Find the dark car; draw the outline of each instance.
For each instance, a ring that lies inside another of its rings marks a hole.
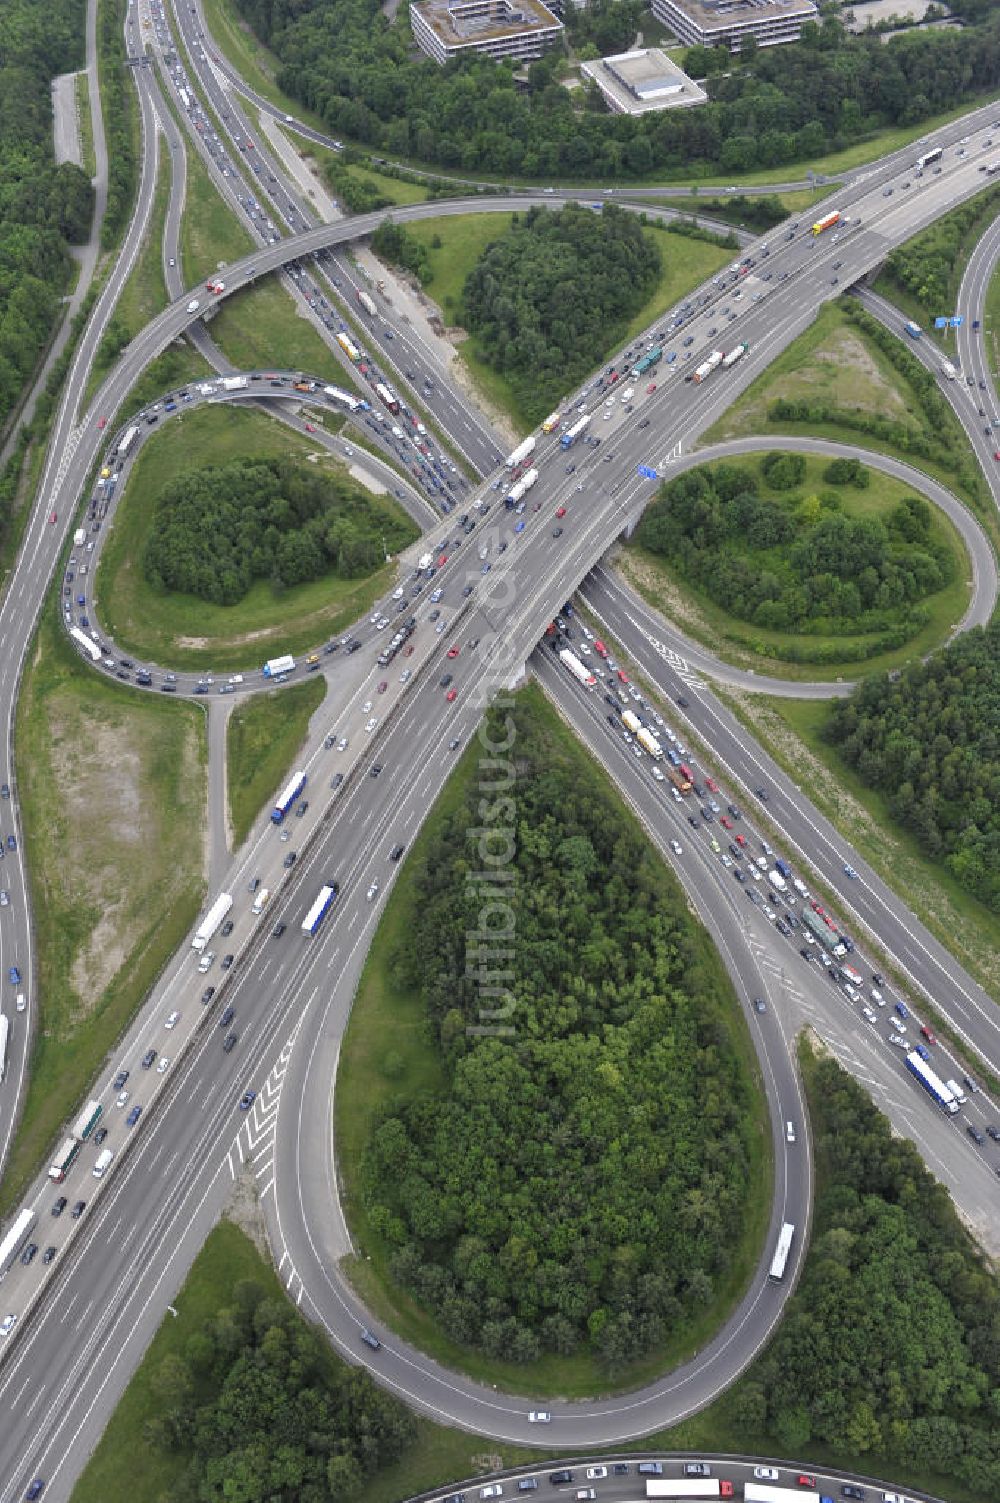
[[[231,1032],[226,1037],[223,1044],[224,1052],[229,1053],[236,1045],[238,1037],[237,1033]]]
[[[758,997],[754,999],[754,1008],[759,1013],[766,1013],[766,1001],[762,998]]]
[[[224,957],[221,963],[221,969],[224,971],[230,969],[234,961],[234,955],[231,953],[227,953]]]
[[[852,1484],[844,1484],[841,1488],[841,1493],[844,1497],[857,1500],[862,1503],[866,1496],[865,1489]]]
[[[985,1141],[984,1134],[973,1124],[969,1124],[966,1129],[967,1133],[978,1145],[982,1145]]]
[[[74,1205],[71,1212],[71,1219],[79,1219],[82,1215],[86,1207],[86,1201],[82,1200],[78,1200]]]
[[[41,1496],[46,1484],[45,1479],[37,1478],[32,1481],[27,1490],[25,1496],[25,1500],[36,1500]]]
[[[398,861],[401,857],[405,848],[403,844],[398,844],[389,852],[389,859],[393,861]]]
[[[234,921],[229,918],[223,926],[220,932],[222,937],[227,937],[232,933],[234,926]]]
[[[143,1109],[141,1105],[135,1105],[129,1112],[126,1119],[127,1126],[132,1127],[136,1125]]]
[[[294,865],[297,859],[297,853],[294,851],[290,851],[286,855],[283,861],[283,867],[289,869]]]
[[[113,1089],[116,1091],[123,1089],[129,1077],[129,1072],[126,1068],[118,1072],[113,1081]]]
[[[233,1006],[227,1006],[220,1018],[219,1023],[219,1028],[226,1028],[232,1021],[235,1015],[235,1011]]]
[[[377,1351],[381,1349],[381,1342],[368,1328],[362,1328],[361,1334],[361,1338],[364,1343],[372,1349]]]
[[[331,780],[330,785],[331,790],[336,790],[344,782],[344,774],[337,772]]]
[[[377,778],[382,770],[382,764],[375,762],[371,767],[369,776],[372,778]]]
[[[768,800],[768,792],[763,788],[759,788],[754,791],[759,800],[766,803]]]
[[[100,1146],[106,1139],[108,1135],[108,1129],[104,1127],[100,1127],[94,1134],[93,1141],[96,1146]]]
[[[215,994],[216,988],[213,986],[209,986],[203,991],[201,999],[202,1003],[206,1005],[211,1002]]]
[[[57,1248],[51,1244],[45,1250],[43,1257],[43,1264],[49,1264],[54,1259],[57,1253]]]
[[[149,1049],[140,1062],[143,1069],[150,1069],[157,1059],[157,1051],[154,1049]]]
[[[51,1209],[51,1213],[53,1217],[57,1217],[61,1215],[65,1208],[68,1202],[66,1196],[60,1196],[55,1201]]]
[[[27,1266],[32,1262],[39,1249],[37,1243],[31,1242],[23,1250],[20,1260],[23,1265]]]
[[[277,938],[281,937],[286,930],[287,925],[283,922],[279,922],[274,927],[272,931],[272,937]]]
[[[574,1479],[572,1471],[566,1470],[559,1470],[551,1473],[549,1477],[550,1484],[554,1486],[559,1486],[572,1484]]]

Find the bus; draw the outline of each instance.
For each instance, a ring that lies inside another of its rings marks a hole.
[[[314,935],[332,904],[338,896],[339,888],[337,883],[331,881],[322,887],[314,903],[300,925],[302,932],[309,935]]]
[[[635,365],[633,369],[633,376],[641,377],[661,360],[663,352],[661,347],[654,347],[641,358]]]
[[[915,164],[915,170],[922,171],[928,166],[941,159],[943,154],[943,149],[940,147],[936,147],[918,158]]]
[[[794,1498],[800,1503],[834,1503],[831,1499],[825,1497],[816,1491],[762,1484],[748,1481],[744,1487],[744,1495],[745,1503],[790,1503]]]
[[[82,1145],[79,1139],[69,1137],[62,1143],[48,1171],[48,1178],[60,1184],[80,1151]]]
[[[734,1494],[733,1482],[725,1479],[693,1478],[648,1480],[646,1484],[646,1499],[669,1499],[686,1500],[732,1498]]]
[[[37,1213],[31,1208],[21,1211],[0,1243],[0,1279],[5,1275],[21,1251],[37,1219]]]
[[[785,1222],[781,1228],[775,1253],[769,1271],[769,1281],[777,1283],[783,1281],[795,1231],[794,1224]]]
[[[77,626],[71,626],[68,633],[86,655],[94,662],[100,661],[101,653],[95,642],[89,637]]]
[[[100,1103],[95,1101],[90,1101],[81,1114],[72,1130],[73,1136],[82,1142],[88,1139],[102,1116],[103,1109]]]
[[[307,782],[307,774],[303,771],[297,771],[279,795],[272,811],[271,818],[273,823],[280,824],[301,794]]]

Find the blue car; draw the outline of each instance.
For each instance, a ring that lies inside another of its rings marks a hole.
[[[9,980],[12,985],[19,985],[21,982],[21,974],[18,967],[16,965],[12,965],[9,969]]]
[[[256,1092],[251,1090],[244,1093],[239,1103],[239,1109],[242,1111],[248,1111],[251,1107],[256,1097]]]
[[[16,851],[17,847],[16,837],[12,834],[9,834],[7,838],[7,849],[12,852]]]
[[[901,1001],[897,1001],[894,1006],[896,1012],[901,1018],[905,1019],[909,1017],[908,1009],[905,1003]]]
[[[142,1107],[138,1105],[132,1108],[128,1114],[126,1120],[128,1127],[133,1127],[138,1121],[142,1111]]]
[[[922,1044],[917,1044],[914,1049],[922,1059],[926,1061],[930,1059],[930,1055],[928,1049]]]
[[[515,533],[520,533],[524,531],[526,525],[523,519],[517,522],[514,529]]]
[[[676,359],[676,352],[671,351],[666,354],[665,360],[667,364],[672,364]]]

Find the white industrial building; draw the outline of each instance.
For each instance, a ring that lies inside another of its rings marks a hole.
[[[707,94],[659,49],[651,48],[617,55],[581,64],[581,73],[596,84],[611,112],[635,115],[666,109],[700,104],[706,101]]]
[[[534,60],[560,41],[564,24],[539,0],[413,0],[410,6],[411,27],[416,41],[426,54],[442,65],[451,59],[472,52],[482,53],[496,59]]]
[[[813,0],[651,0],[652,13],[664,25],[670,28],[684,45],[726,46],[735,54],[746,38],[752,37],[761,48],[799,40],[804,22],[818,19],[818,10]]]

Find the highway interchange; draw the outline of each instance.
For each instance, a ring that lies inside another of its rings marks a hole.
[[[32,1472],[49,1477],[50,1496],[68,1496],[69,1487],[237,1176],[254,1174],[280,1271],[301,1306],[354,1362],[365,1316],[335,1266],[350,1244],[337,1208],[334,1144],[315,1124],[329,1122],[337,1052],[364,957],[395,873],[388,850],[412,839],[495,690],[517,679],[553,610],[587,577],[583,599],[658,692],[660,708],[745,807],[761,782],[770,792],[765,816],[782,830],[786,849],[819,875],[858,934],[871,933],[915,989],[936,1001],[971,1053],[990,1063],[1000,1058],[992,1003],[856,857],[857,882],[845,880],[846,846],[725,715],[698,672],[665,638],[665,627],[592,572],[616,535],[641,509],[649,488],[634,475],[637,461],[672,474],[708,425],[810,319],[818,302],[870,269],[893,244],[981,186],[976,160],[953,157],[907,198],[883,199],[883,185],[909,170],[911,148],[837,194],[836,206],[862,226],[815,242],[804,223],[788,242],[779,228],[747,277],[732,273],[683,324],[695,358],[716,343],[747,339],[750,353],[734,372],[699,389],[663,372],[655,393],[639,393],[634,413],[596,424],[602,448],[571,451],[572,476],[554,440],[540,446],[546,501],[521,536],[491,489],[498,446],[477,417],[470,468],[485,475],[489,520],[467,503],[477,527],[440,575],[447,632],[433,633],[423,597],[412,683],[402,686],[396,660],[376,735],[364,737],[376,633],[332,687],[305,756],[313,794],[292,881],[281,866],[288,847],[264,820],[226,874],[226,889],[238,894],[232,943],[239,956],[221,996],[241,1022],[240,1051],[223,1059],[214,1026],[200,1027],[200,979],[187,952],[177,956],[114,1056],[134,1072],[147,1047],[163,1048],[163,1018],[176,1004],[189,1042],[162,1079],[153,1122],[131,1136],[123,1160],[77,1227],[71,1255],[56,1261],[45,1298],[19,1329],[0,1370],[0,1402],[11,1415],[0,1440],[7,1499]],[[771,1108],[777,1171],[771,1233],[790,1206],[801,1227],[794,1257],[801,1258],[812,1183],[807,1134],[789,1149],[782,1122],[805,1116],[787,1045],[803,1016],[822,1032],[832,1027],[827,1009],[810,1009],[801,960],[744,900],[700,833],[687,832],[644,766],[606,731],[599,697],[579,692],[543,652],[532,666],[561,710],[607,766],[685,884],[715,935],[754,1033]],[[567,1448],[634,1439],[704,1405],[750,1361],[777,1320],[785,1294],[757,1276],[734,1318],[697,1360],[641,1393],[587,1405],[556,1405],[544,1438],[527,1422],[528,1401],[482,1390],[388,1336],[372,1366],[381,1380],[426,1412],[488,1435]],[[102,441],[96,417],[116,413],[146,363],[188,329],[207,353],[203,289],[184,289],[173,277],[171,307],[135,339],[79,423],[69,402],[60,409],[48,468],[0,618],[6,646],[0,688],[10,738],[20,662]],[[847,1005],[832,1037],[882,1093],[892,1121],[910,1134],[971,1217],[990,1204],[992,1165],[966,1143],[940,1153],[941,1123]],[[304,230],[225,269],[226,293],[324,245],[345,244],[381,219],[376,215]],[[125,256],[107,286],[104,321],[138,249],[151,204],[158,104],[148,68],[135,69],[145,128],[142,189]],[[336,921],[310,943],[296,932],[306,905],[331,868],[343,888]],[[0,921],[0,963],[27,962],[26,989],[34,997],[25,903]],[[398,219],[511,206],[509,198],[477,199],[398,211]],[[96,314],[75,358],[78,392],[104,327]],[[463,648],[453,665],[458,699],[448,706],[436,682],[452,640]],[[247,883],[258,877],[275,892],[263,924],[253,922]],[[980,611],[995,600],[995,570],[983,561],[974,602]],[[990,120],[982,113],[940,133],[949,146]],[[346,774],[327,816],[322,797],[339,760]],[[20,1285],[31,1298],[36,1269],[9,1274],[3,1297]],[[239,1119],[233,1105],[247,1083],[259,1091],[251,1113]],[[428,548],[460,535],[451,517],[434,525]],[[447,377],[437,371],[441,427],[452,415]],[[324,744],[333,726],[350,741],[348,755]],[[488,538],[492,572],[481,575],[477,548]],[[569,509],[562,537],[549,524],[560,503]],[[656,418],[654,454],[639,422]],[[838,285],[829,280],[833,259],[847,263]],[[773,1004],[763,1016],[748,1007],[756,995]],[[174,193],[167,235],[178,243]],[[715,339],[725,305],[737,315]],[[278,920],[290,933],[270,938]]]

